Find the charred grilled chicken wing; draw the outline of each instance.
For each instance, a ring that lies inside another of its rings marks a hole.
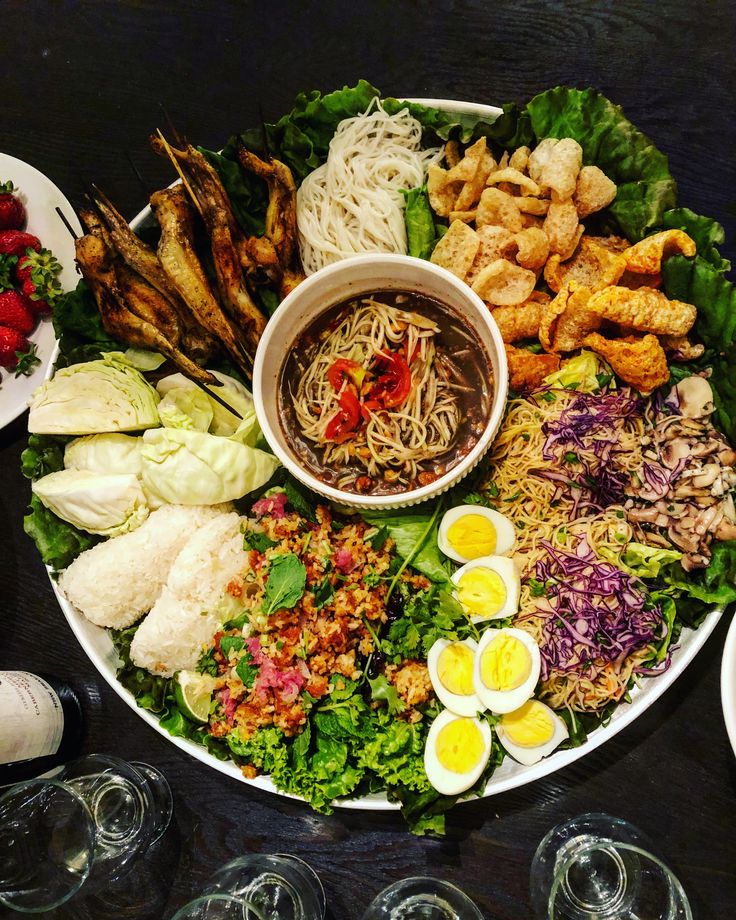
[[[140,310],[141,286],[147,284],[141,279],[137,284],[126,289],[119,282],[115,256],[101,235],[87,234],[75,242],[77,263],[96,300],[104,328],[114,337],[130,345],[154,350],[166,356],[186,375],[203,383],[217,384],[216,378],[193,362],[169,341],[161,331],[127,306],[134,304]],[[147,285],[149,292],[155,290]]]
[[[187,194],[182,184],[153,193],[151,197],[151,204],[161,229],[161,235],[158,246],[158,255],[163,267],[182,298],[202,326],[221,341],[236,363],[248,375],[253,367],[239,343],[237,332],[217,301],[194,248],[193,237],[193,211]]]

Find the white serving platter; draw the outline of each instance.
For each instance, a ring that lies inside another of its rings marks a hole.
[[[684,629],[668,670],[663,674],[645,680],[631,691],[632,702],[618,705],[609,723],[591,733],[586,743],[578,747],[560,751],[532,766],[524,766],[507,757],[491,778],[484,793],[485,797],[508,791],[536,781],[584,757],[613,737],[645,712],[680,676],[703,646],[716,626],[723,610],[714,608],[697,631]],[[224,774],[250,786],[290,798],[294,797],[277,789],[268,776],[247,779],[235,763],[221,761],[209,754],[204,747],[184,739],[170,736],[151,713],[138,707],[133,696],[116,679],[117,656],[107,631],[91,623],[59,593],[56,582],[51,580],[52,586],[62,610],[72,630],[90,659],[115,692],[148,724],[184,752]],[[440,99],[412,99],[412,101],[454,112],[492,118],[502,113],[500,108],[474,103]],[[336,800],[335,807],[378,811],[398,809],[398,804],[390,803],[382,793],[355,799]],[[130,223],[134,230],[151,221],[151,210],[147,206]],[[736,719],[731,739],[736,750]],[[734,653],[736,659],[736,634],[732,628]],[[736,701],[736,685],[731,696]],[[732,666],[731,675],[736,674]]]

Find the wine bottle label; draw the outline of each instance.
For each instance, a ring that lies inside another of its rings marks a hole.
[[[64,727],[64,714],[59,698],[53,689],[46,681],[31,673],[20,671],[0,671],[0,765],[56,754],[61,743]]]

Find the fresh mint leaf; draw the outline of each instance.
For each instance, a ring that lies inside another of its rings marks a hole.
[[[320,610],[330,603],[334,595],[334,589],[328,576],[325,576],[313,589],[316,610]]]
[[[241,636],[234,636],[224,635],[220,640],[219,645],[222,652],[226,659],[229,657],[231,651],[239,651],[243,649],[245,645],[245,639]]]
[[[402,712],[405,708],[404,704],[400,698],[396,689],[387,679],[384,674],[380,674],[375,678],[368,680],[371,690],[371,696],[374,701],[385,701],[389,712],[393,715]]]
[[[306,584],[306,569],[297,556],[292,553],[275,555],[271,561],[264,596],[263,611],[267,616],[273,614],[276,610],[293,608],[300,600],[304,592]]]
[[[251,531],[247,531],[244,535],[244,549],[253,550],[263,553],[268,549],[272,548],[279,543],[270,539],[265,532]]]
[[[235,669],[238,676],[247,690],[252,688],[259,671],[259,667],[253,663],[253,657],[249,651],[247,651],[237,664]]]

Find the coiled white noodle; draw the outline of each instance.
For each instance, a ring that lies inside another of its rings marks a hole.
[[[424,182],[428,166],[442,157],[442,148],[421,149],[422,126],[405,108],[393,116],[386,113],[379,99],[374,99],[364,114],[341,121],[330,144],[327,161],[306,177],[297,193],[297,215],[302,262],[307,275],[342,258],[365,252],[388,252],[406,254],[407,247],[402,190],[420,187]]]

